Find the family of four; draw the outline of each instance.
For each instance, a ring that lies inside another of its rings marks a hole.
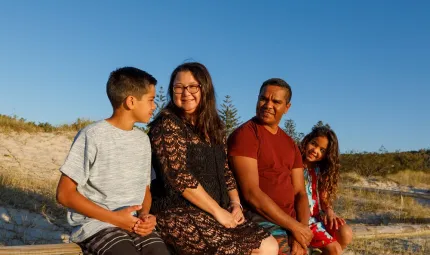
[[[307,254],[307,247],[320,248],[324,254],[340,254],[352,238],[351,228],[333,210],[339,174],[339,148],[335,133],[327,127],[314,128],[303,140],[299,147],[278,125],[283,115],[289,110],[292,93],[290,86],[281,79],[268,79],[261,86],[256,109],[256,116],[239,127],[227,139],[222,122],[217,112],[214,88],[210,74],[204,65],[194,62],[180,65],[171,74],[168,91],[170,100],[150,124],[149,135],[134,127],[136,122],[148,123],[155,108],[154,98],[157,80],[147,72],[131,67],[120,68],[111,73],[107,83],[107,94],[113,108],[113,116],[87,126],[77,134],[66,159],[60,170],[62,174],[57,189],[57,200],[68,209],[67,220],[73,227],[71,239],[79,245],[86,254]]]

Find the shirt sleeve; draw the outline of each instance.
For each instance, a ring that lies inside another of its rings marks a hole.
[[[97,147],[93,137],[89,136],[87,132],[81,130],[76,136],[70,150],[68,155],[63,165],[61,166],[60,171],[69,177],[73,180],[80,185],[84,185],[87,181],[89,177],[91,167],[95,160],[97,152]]]
[[[181,193],[183,193],[186,188],[196,188],[200,184],[195,177],[188,171],[186,162],[187,148],[187,143],[186,134],[180,122],[169,115],[161,117],[154,123],[149,133],[150,139],[152,144],[153,164],[157,174],[161,174],[156,178],[163,178],[164,181],[169,183],[171,187]]]
[[[242,156],[257,159],[258,156],[259,144],[257,137],[256,130],[250,125],[246,125],[246,124],[234,131],[230,136],[228,140],[228,156]]]

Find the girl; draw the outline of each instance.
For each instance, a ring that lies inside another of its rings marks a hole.
[[[309,226],[314,235],[310,247],[322,249],[323,254],[340,254],[352,240],[352,231],[343,218],[337,216],[333,210],[333,201],[335,198],[338,186],[339,172],[339,149],[337,137],[333,130],[324,126],[322,127],[314,127],[311,133],[305,136],[301,143],[301,150],[304,167],[305,184],[309,202],[310,214]]]

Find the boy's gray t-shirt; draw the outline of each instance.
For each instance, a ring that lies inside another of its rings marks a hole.
[[[146,188],[151,183],[151,148],[148,136],[142,131],[136,128],[130,131],[126,131],[115,127],[106,121],[102,120],[85,127],[76,136],[69,153],[60,171],[72,179],[78,184],[76,190],[91,201],[102,207],[111,211],[115,211],[130,206],[142,204]],[[80,242],[93,235],[103,229],[114,225],[88,217],[69,209],[67,215],[68,222],[74,227],[71,236],[72,242]]]

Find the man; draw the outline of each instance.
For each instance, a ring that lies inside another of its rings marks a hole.
[[[282,116],[287,113],[291,105],[290,101],[292,94],[290,86],[282,79],[275,78],[265,81],[261,86],[256,109],[256,116],[242,125],[229,137],[228,146],[228,152],[230,163],[236,175],[243,197],[256,214],[250,215],[253,220],[257,220],[262,226],[266,227],[278,241],[280,245],[280,254],[287,254],[290,250],[292,254],[306,254],[308,246],[312,238],[312,231],[308,228],[309,212],[309,206],[304,184],[303,166],[299,149],[293,140],[279,126]]]

